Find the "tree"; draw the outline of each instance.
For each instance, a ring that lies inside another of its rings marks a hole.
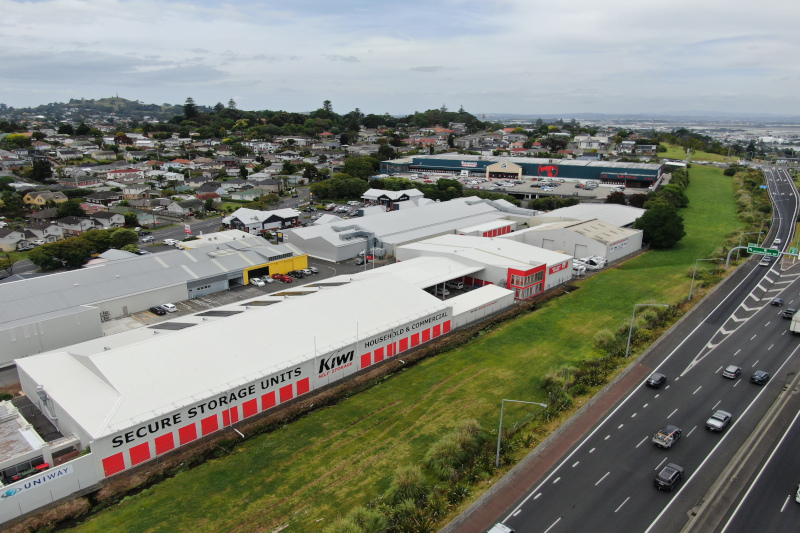
[[[214,210],[214,203],[213,198],[207,198],[204,202],[204,208],[205,212],[209,212]]]
[[[84,123],[82,121],[75,131],[75,134],[80,136],[84,136],[89,134],[91,130],[91,128]]]
[[[121,250],[126,251],[132,253],[137,253],[139,248],[136,244],[129,244],[122,247]]]
[[[214,105],[214,109],[217,114],[221,113],[225,108],[225,106],[220,102],[218,102],[218,103]]]
[[[6,145],[10,147],[25,148],[31,146],[32,142],[31,137],[24,134],[16,133],[11,133],[4,138],[3,141]]]
[[[374,171],[372,163],[364,158],[351,157],[344,161],[342,172],[353,177],[359,178],[367,181],[374,173]]]
[[[112,248],[121,249],[128,245],[133,245],[138,244],[139,237],[137,233],[130,229],[122,228],[118,228],[114,230],[111,230],[110,241],[110,245]]]
[[[41,141],[46,138],[46,134],[44,132],[38,131],[34,131],[31,136],[33,140]]]
[[[232,110],[236,110],[237,109],[237,105],[235,101],[231,98],[228,103],[228,109]]]
[[[70,216],[79,217],[85,217],[86,213],[80,206],[80,201],[77,199],[71,199],[67,201],[62,203],[58,206],[56,214],[56,218],[61,218]]]
[[[52,169],[50,163],[47,159],[36,159],[33,163],[29,176],[33,180],[42,183],[52,178]]]
[[[130,227],[134,227],[138,226],[138,215],[134,212],[128,212],[124,213],[125,220],[124,225]]]
[[[186,120],[191,120],[197,117],[199,113],[192,97],[188,97],[185,102],[184,107],[183,105],[184,116]]]
[[[664,203],[657,203],[645,212],[634,224],[633,228],[643,230],[643,240],[656,248],[669,248],[673,246],[685,236],[685,232],[683,219],[674,206]]]
[[[11,276],[13,273],[13,265],[17,260],[11,258],[9,254],[6,254],[5,258],[0,259],[0,269],[5,270],[8,276]]]
[[[332,104],[330,100],[325,100],[323,103],[323,109],[326,113],[331,114],[333,113]]]
[[[624,193],[619,191],[617,192],[613,192],[608,195],[605,201],[605,203],[611,204],[615,204],[626,205],[626,197]]]
[[[296,172],[296,168],[295,167],[291,162],[291,161],[286,160],[288,161],[284,161],[280,174],[286,175],[290,175],[295,173]]]
[[[73,135],[74,133],[74,129],[72,125],[73,124],[65,123],[67,124],[62,124],[58,126],[57,132],[58,134]]]
[[[28,258],[31,262],[42,270],[51,270],[59,267],[61,264],[60,260],[55,255],[55,249],[50,246],[52,245],[42,245],[35,248],[28,253]]]
[[[19,193],[5,190],[0,197],[2,201],[2,210],[5,216],[11,219],[19,218],[22,214],[24,209],[24,203],[20,194]]]
[[[632,195],[629,199],[629,205],[633,207],[642,208],[644,207],[644,203],[648,200],[648,195],[643,193],[638,193]]]

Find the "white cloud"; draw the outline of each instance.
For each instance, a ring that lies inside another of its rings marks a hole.
[[[408,112],[440,106],[443,98],[451,108],[461,104],[473,112],[567,113],[572,112],[666,112],[692,109],[800,114],[796,93],[800,71],[795,61],[800,45],[794,22],[800,14],[800,3],[774,0],[766,10],[744,0],[714,1],[679,0],[658,4],[622,0],[558,2],[459,0],[389,2],[329,1],[263,2],[224,4],[202,1],[46,0],[38,2],[0,1],[3,23],[0,27],[0,86],[9,88],[2,97],[8,105],[32,105],[74,97],[103,97],[114,93],[149,102],[183,102],[188,95],[204,105],[227,100],[230,94],[240,94],[248,109],[310,110],[329,98],[340,113],[358,107],[367,112]]]

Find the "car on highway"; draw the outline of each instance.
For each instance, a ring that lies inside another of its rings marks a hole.
[[[783,306],[784,302],[785,301],[781,298],[775,298],[771,301],[771,305],[776,306]]]
[[[798,484],[796,493],[795,497],[795,501],[799,503],[800,503],[800,484]]]
[[[173,313],[178,311],[177,307],[171,303],[165,303],[160,306],[162,309],[169,313]]]
[[[770,378],[770,374],[764,371],[758,370],[750,377],[750,382],[759,385],[764,385],[768,382]]]
[[[666,425],[653,436],[652,441],[658,447],[666,449],[672,447],[679,439],[682,433],[681,429],[672,425]]]
[[[149,311],[154,314],[158,316],[161,316],[166,315],[166,312],[162,307],[156,306],[149,308]]]
[[[773,245],[780,245],[782,242],[783,241],[779,238],[775,238],[773,241]]]
[[[646,384],[647,386],[653,388],[659,388],[667,382],[667,378],[664,374],[658,373],[654,373],[647,379]]]
[[[786,308],[780,315],[784,318],[791,318],[796,314],[797,310],[793,308]]]
[[[722,373],[723,377],[731,379],[735,379],[739,377],[741,373],[741,368],[737,366],[733,365],[728,365]]]
[[[772,261],[772,257],[768,256],[764,256],[762,260],[759,262],[759,266],[770,266],[770,265]]]
[[[654,484],[657,489],[667,491],[672,491],[684,476],[684,469],[678,465],[673,463],[668,463],[654,479]]]
[[[497,523],[486,533],[515,533],[515,530],[501,523]]]
[[[729,423],[732,417],[730,413],[720,410],[716,410],[712,415],[706,422],[706,428],[711,431],[722,431]]]

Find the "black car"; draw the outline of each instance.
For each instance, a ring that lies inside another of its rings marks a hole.
[[[768,372],[758,370],[750,377],[750,382],[755,384],[762,385],[766,384],[770,380],[770,376]]]
[[[153,235],[151,231],[141,230],[142,231],[138,231],[138,235],[141,236]]]
[[[301,271],[294,270],[289,272],[288,271],[288,275],[294,278],[299,279],[304,277],[306,275]]]
[[[166,315],[166,311],[160,307],[157,306],[149,308],[149,311],[154,314],[160,316]]]
[[[647,379],[646,384],[647,386],[653,388],[660,388],[667,381],[667,377],[665,375],[658,373],[654,373]]]
[[[654,486],[660,490],[672,491],[678,484],[684,475],[684,469],[678,465],[673,463],[668,463],[654,479]]]
[[[771,305],[776,306],[782,306],[784,302],[785,301],[781,298],[776,298],[772,300]]]
[[[793,308],[786,308],[780,315],[784,318],[791,318],[796,314],[797,310]]]

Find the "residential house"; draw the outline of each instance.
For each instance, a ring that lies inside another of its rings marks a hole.
[[[124,182],[130,182],[144,179],[144,171],[140,169],[127,168],[125,169],[110,170],[106,172],[106,179]]]
[[[130,161],[141,161],[147,158],[148,151],[125,151],[124,156],[125,160]]]
[[[98,225],[105,229],[123,227],[125,222],[125,218],[123,214],[107,211],[101,211],[90,215],[90,218]]]
[[[42,221],[40,222],[34,222],[30,223],[24,228],[27,233],[31,233],[35,235],[35,240],[43,240],[48,243],[57,241],[63,239],[63,228],[57,224],[51,221]]]
[[[636,149],[636,145],[635,141],[626,140],[621,142],[619,146],[619,152],[626,154],[633,154]]]
[[[224,157],[219,157],[214,160],[214,163],[220,164],[227,168],[233,168],[238,169],[240,162],[239,158],[234,156],[222,156]]]
[[[574,139],[578,149],[586,151],[587,150],[605,150],[608,145],[608,137],[584,135],[577,135]]]
[[[192,199],[173,202],[167,207],[167,212],[175,215],[186,216],[197,212],[204,213],[204,202],[196,198]]]
[[[23,202],[28,205],[37,206],[41,207],[46,205],[50,202],[57,204],[66,202],[69,199],[61,192],[39,191],[32,191],[23,196]]]
[[[65,238],[79,235],[89,230],[93,229],[97,226],[94,221],[88,218],[70,217],[64,217],[56,221],[61,227]]]
[[[246,186],[250,185],[248,181],[241,178],[235,178],[220,183],[221,187],[227,191],[235,191],[242,190]]]
[[[71,186],[77,188],[93,187],[98,186],[103,184],[102,179],[95,177],[84,172],[76,174],[73,176],[66,176],[58,180],[58,185]]]
[[[234,200],[247,201],[253,201],[267,194],[269,194],[262,189],[254,188],[243,190],[238,190],[230,193],[230,198]]]
[[[19,245],[26,241],[24,232],[8,228],[0,228],[0,251],[9,252],[17,250]]]
[[[255,174],[248,180],[255,188],[260,189],[269,193],[278,193],[284,189],[284,183],[281,179],[263,178],[256,179]]]
[[[299,158],[300,157],[298,152],[290,150],[286,150],[275,155],[279,161],[291,161]]]
[[[58,148],[56,151],[56,155],[59,160],[65,161],[79,159],[83,158],[83,153],[77,150],[69,148]]]
[[[215,193],[221,196],[229,196],[227,191],[219,182],[215,182],[211,181],[203,184],[195,190],[195,194]]]
[[[50,208],[42,209],[38,211],[34,211],[28,218],[31,222],[44,221],[52,221],[56,217],[57,209],[56,207]]]
[[[97,204],[107,206],[115,204],[124,199],[124,192],[103,191],[99,191],[90,194],[85,197],[87,202],[91,204]]]
[[[89,154],[92,159],[99,160],[112,160],[116,159],[116,153],[112,151],[102,150],[95,150]]]
[[[657,155],[658,145],[638,145],[636,148],[636,153],[642,155]]]
[[[144,184],[130,184],[123,187],[123,198],[127,200],[139,199],[144,197],[144,192],[148,190],[148,186]]]
[[[184,179],[185,185],[192,187],[198,187],[210,181],[208,178],[201,176],[195,176]],[[210,171],[213,175],[213,177],[216,177],[218,171],[214,170],[215,171]],[[205,171],[202,173],[205,174]]]

